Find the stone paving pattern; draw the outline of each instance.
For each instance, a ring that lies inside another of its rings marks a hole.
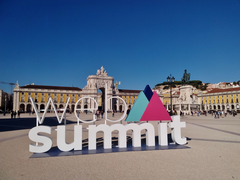
[[[6,180],[9,179],[42,179],[81,179],[85,180],[92,179],[179,179],[240,179],[240,159],[238,156],[240,152],[240,118],[239,114],[235,117],[228,115],[227,117],[216,119],[212,115],[204,116],[185,116],[180,119],[186,122],[186,128],[182,128],[182,136],[188,137],[188,149],[166,150],[142,151],[137,151],[88,155],[71,156],[43,158],[29,158],[32,154],[29,150],[29,145],[31,142],[28,137],[28,133],[31,128],[35,126],[35,115],[21,114],[21,118],[11,119],[8,113],[5,117],[0,113],[0,179]],[[73,126],[77,120],[74,114],[67,114],[67,142],[71,142],[73,135]],[[58,124],[54,114],[47,114],[48,117],[44,123],[51,126],[54,130]],[[83,145],[87,145],[87,130],[83,129]],[[53,147],[56,146],[56,132],[52,130]],[[90,115],[80,114],[83,119],[90,119]],[[115,119],[120,117],[121,113],[115,113]],[[101,124],[105,122],[100,119],[95,124]],[[103,133],[97,133],[99,138],[103,137]],[[153,122],[156,131],[157,122]],[[89,124],[83,124],[85,128]],[[112,118],[110,113],[107,117]],[[118,135],[113,132],[113,136]]]

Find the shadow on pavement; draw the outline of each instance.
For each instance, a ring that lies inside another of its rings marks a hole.
[[[21,130],[26,129],[30,129],[36,126],[36,118],[18,118],[14,119],[1,119],[0,122],[0,132],[8,131]],[[50,126],[64,125],[64,120],[63,122],[59,124],[57,119],[54,115],[54,117],[46,117],[44,121],[41,125]],[[75,123],[77,122],[71,122],[73,121],[66,120],[66,124],[70,124]]]

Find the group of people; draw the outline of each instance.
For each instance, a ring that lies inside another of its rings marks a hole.
[[[104,111],[102,110],[97,110],[96,112],[97,118],[99,118],[101,114],[101,118],[103,118]],[[114,117],[114,114],[113,115]]]
[[[191,115],[194,116],[192,115],[197,114],[197,116],[202,115],[208,116],[206,115],[209,114],[210,114],[216,118],[222,117],[222,118],[227,116],[227,114],[232,115],[233,115],[233,117],[237,115],[237,111],[234,110],[230,111],[225,110],[224,112],[223,110],[221,111],[222,110],[216,111],[207,111],[209,112],[205,111],[200,111],[201,110],[197,111],[191,111]],[[180,115],[182,116],[186,115],[190,115],[188,113],[184,114],[184,112],[180,111]],[[174,113],[173,114],[174,116]]]
[[[22,112],[18,111],[18,112],[11,110],[10,115],[11,115],[11,119],[16,118],[16,116],[17,114],[19,119],[20,117],[20,113]]]
[[[228,112],[229,113],[229,115],[233,115],[234,118],[237,114],[237,111],[234,110],[230,111],[229,112],[225,110],[226,111],[217,111],[213,112],[212,110],[211,114],[212,112],[212,116],[215,115],[214,118],[217,118],[222,117],[222,118],[227,116]]]

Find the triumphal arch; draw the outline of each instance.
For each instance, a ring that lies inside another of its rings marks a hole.
[[[117,87],[118,83],[114,83],[114,78],[111,76],[109,76],[103,66],[99,69],[98,68],[96,75],[89,75],[87,79],[87,84],[82,90],[82,97],[90,97],[94,98],[97,102],[100,110],[105,110],[105,102],[106,104],[107,102],[107,111],[111,111],[113,110],[118,111],[122,111],[123,109],[123,102],[120,100],[113,97],[117,97],[116,96],[120,97],[125,101],[128,106],[132,106],[137,98],[138,94],[139,94],[140,90],[128,90],[118,89]],[[81,103],[81,107],[86,108],[95,108],[94,102],[90,99],[84,99]],[[105,87],[105,83],[107,86],[107,93]],[[106,102],[105,101],[105,99],[110,99]],[[105,94],[107,94],[107,98],[105,98]]]
[[[87,79],[87,84],[82,90],[82,97],[91,97],[95,99],[98,103],[100,109],[104,110],[105,104],[105,84],[107,84],[107,99],[109,99],[111,97],[116,95],[117,89],[114,85],[114,78],[108,75],[106,71],[103,66],[99,69],[98,68],[96,75],[89,75]],[[81,106],[85,108],[87,107],[90,108],[94,108],[94,102],[89,99],[85,99],[80,103],[82,104]],[[114,99],[112,99],[107,102],[107,110],[111,110],[115,108],[112,106],[116,105],[116,107],[119,107],[119,102]]]

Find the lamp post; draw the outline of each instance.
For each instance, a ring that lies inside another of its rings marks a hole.
[[[114,84],[116,87],[117,90],[117,86],[121,84],[120,80],[118,83],[117,80]]]
[[[6,109],[7,99],[7,95],[5,93],[5,104],[4,117],[6,113]]]
[[[168,75],[167,80],[167,81],[170,87],[170,103],[171,105],[170,116],[172,116],[172,84],[174,83],[175,79],[170,73],[170,78]]]

